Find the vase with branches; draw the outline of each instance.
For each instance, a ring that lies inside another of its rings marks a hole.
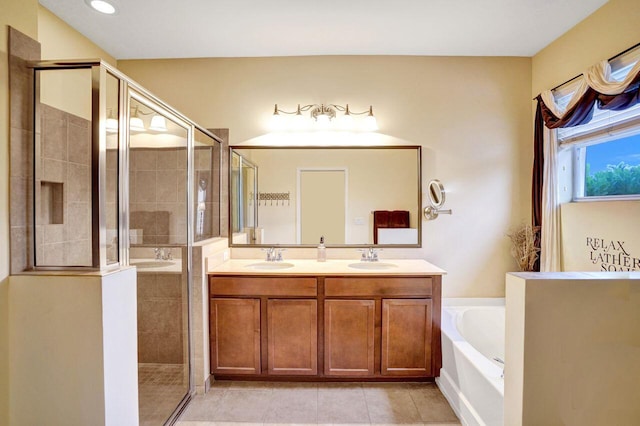
[[[539,256],[540,249],[535,244],[539,227],[533,227],[530,225],[523,224],[516,228],[511,232],[506,235],[511,239],[512,246],[510,252],[516,261],[521,271],[535,271],[535,264]]]

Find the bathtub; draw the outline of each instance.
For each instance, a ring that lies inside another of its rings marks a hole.
[[[441,328],[442,334],[442,368],[436,381],[439,387],[460,419],[463,425],[503,425],[503,408],[504,394],[503,365],[493,358],[504,360],[505,342],[505,299],[475,299],[443,299]]]

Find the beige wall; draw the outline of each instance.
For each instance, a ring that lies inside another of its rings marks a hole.
[[[531,152],[530,81],[531,60],[526,58],[394,57],[324,57],[156,60],[119,61],[119,68],[160,97],[205,127],[230,127],[230,144],[237,144],[269,134],[268,123],[275,102],[283,108],[294,108],[297,103],[349,103],[353,110],[373,104],[380,128],[378,140],[423,146],[423,189],[431,178],[440,178],[448,189],[447,208],[453,208],[453,216],[441,216],[438,220],[424,223],[422,249],[384,250],[387,258],[402,256],[425,258],[449,271],[443,286],[445,296],[499,296],[504,294],[504,273],[517,268],[509,254],[509,243],[505,236],[510,226],[529,220]]]
[[[112,65],[116,67],[117,63],[116,58],[95,44],[90,40],[82,35],[47,9],[39,5],[38,10],[38,40],[40,41],[42,49],[42,58],[46,60],[61,59],[91,59],[100,58]]]
[[[601,274],[574,273],[512,274],[507,275],[506,318],[505,385],[505,426],[567,425],[595,426],[602,425],[636,425],[640,416],[640,380],[640,362],[640,329],[636,326],[640,321],[640,273],[630,276],[628,272]]]
[[[116,59],[108,53],[93,43],[44,7],[38,6],[38,33],[41,46],[42,59],[46,60],[59,59],[91,59],[100,58],[113,65],[117,65]],[[40,98],[41,102],[86,119],[91,119],[91,73],[87,70],[72,71],[66,70],[64,71],[50,71],[42,73]]]
[[[637,0],[609,0],[606,4],[562,36],[536,54],[532,59],[532,95],[535,96],[545,89],[550,89],[583,72],[590,66],[601,60],[609,58],[634,45],[640,41],[640,8]]]
[[[138,411],[136,304],[136,275],[134,267],[104,275],[86,274],[82,276],[44,275],[24,275],[12,276],[10,289],[11,303],[10,320],[11,402],[10,421],[2,424],[23,425],[138,425]]]
[[[562,259],[563,271],[640,271],[640,228],[637,223],[640,216],[640,201],[615,201],[614,202],[568,203],[561,206]]]
[[[8,333],[9,297],[8,293],[9,287],[8,279],[9,271],[9,212],[8,203],[9,177],[9,121],[8,56],[8,24],[33,38],[37,38],[37,12],[38,4],[37,0],[0,0],[0,64],[0,226],[0,424],[9,424],[9,356],[8,352],[9,342]]]

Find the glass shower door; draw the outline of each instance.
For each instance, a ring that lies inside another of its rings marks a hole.
[[[190,126],[144,97],[136,94],[130,98],[129,149],[129,248],[130,264],[137,266],[138,290],[138,366],[140,425],[161,425],[173,417],[180,406],[188,400],[190,389],[189,329],[191,242],[189,236],[189,210],[188,177]]]

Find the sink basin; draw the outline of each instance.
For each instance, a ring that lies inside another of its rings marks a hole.
[[[355,263],[352,263],[348,265],[350,268],[368,270],[382,270],[395,268],[398,266],[392,263],[380,262],[359,262]]]
[[[266,262],[261,262],[248,265],[245,267],[261,270],[278,270],[292,268],[294,264],[286,262],[268,262],[264,261]]]
[[[142,269],[149,268],[158,268],[171,266],[175,264],[175,261],[167,260],[150,260],[148,261],[132,261],[131,264],[132,265]]]

